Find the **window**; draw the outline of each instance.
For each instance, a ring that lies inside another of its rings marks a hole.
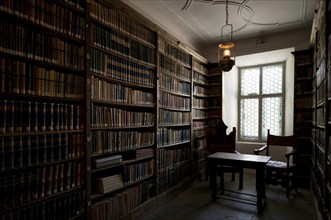
[[[267,129],[270,129],[271,133],[277,135],[283,135],[283,127],[284,95],[284,77],[285,63],[274,63],[265,65],[239,68],[239,87],[240,85],[239,94],[239,114],[240,118],[239,125],[239,135],[238,139],[242,141],[262,141],[266,140],[267,134]]]

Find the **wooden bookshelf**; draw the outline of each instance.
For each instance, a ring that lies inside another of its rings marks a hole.
[[[191,97],[192,63],[192,56],[181,50],[171,41],[159,36],[158,41],[158,104],[157,109],[158,113],[157,130],[157,195],[167,191],[185,179],[190,173],[189,166],[190,168],[191,148]]]
[[[0,197],[0,216],[5,219],[23,219],[32,216],[37,219],[53,216],[58,219],[102,219],[102,215],[109,219],[126,218],[153,198],[166,194],[186,182],[197,169],[200,173],[204,168],[204,149],[207,138],[206,132],[209,119],[208,75],[204,64],[192,60],[193,56],[177,47],[177,41],[153,29],[155,25],[145,22],[142,17],[121,8],[118,1],[92,0],[88,1],[70,0],[28,0],[16,1],[6,0],[0,2],[0,111],[0,189],[4,192]]]
[[[0,103],[1,107],[0,132],[0,190],[4,192],[0,198],[1,216],[6,219],[16,218],[21,219],[31,216],[37,219],[41,219],[48,215],[64,219],[82,216],[85,210],[86,192],[85,183],[86,177],[85,148],[85,108],[84,104],[85,70],[85,19],[84,12],[85,4],[70,1],[2,1],[0,5],[0,14],[2,18],[0,22]],[[60,14],[68,14],[67,20]]]
[[[156,92],[156,43],[157,35],[118,10],[114,6],[101,1],[90,1],[91,42],[90,46],[91,56],[90,62],[91,100],[91,149],[90,160],[92,165],[90,174],[91,182],[89,188],[91,195],[91,211],[88,219],[102,219],[102,213],[109,218],[117,219],[123,217],[142,204],[149,198],[155,196],[155,146],[156,132],[155,128]],[[102,165],[101,161],[107,161]]]
[[[313,143],[312,158],[311,186],[314,194],[316,206],[322,219],[331,219],[331,206],[330,202],[331,196],[331,190],[330,185],[331,181],[330,170],[330,159],[329,155],[330,149],[330,114],[330,92],[331,87],[330,82],[330,42],[330,27],[331,5],[329,1],[317,1],[318,10],[314,18],[314,24],[316,28],[312,30],[312,35],[315,35],[314,49],[313,87],[313,120],[312,143]]]
[[[296,175],[299,188],[300,187],[310,187],[311,167],[312,144],[311,139],[312,131],[313,109],[313,83],[314,75],[313,50],[304,50],[292,52],[295,58],[295,78],[294,86],[295,84],[294,93],[294,111],[293,132],[299,139],[300,153],[299,151],[298,157],[294,158],[295,162],[297,165]],[[325,108],[316,109],[316,114],[320,115]],[[322,119],[323,115],[317,117]]]
[[[192,174],[197,175],[201,178],[205,173],[205,158],[206,154],[205,150],[207,146],[207,129],[209,112],[208,105],[208,95],[209,85],[208,87],[209,77],[208,70],[205,64],[193,59],[193,66],[192,89],[193,89],[192,96],[192,166]]]
[[[217,136],[216,131],[216,125],[222,121],[222,73],[220,69],[217,64],[213,64],[208,66],[209,73],[208,90],[208,125],[207,123],[208,131],[208,145],[211,144],[215,144],[215,137]]]

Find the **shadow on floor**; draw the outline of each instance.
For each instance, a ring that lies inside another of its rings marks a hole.
[[[311,220],[315,219],[314,216],[312,195],[310,189],[303,189],[299,188],[298,191],[292,191],[288,200],[286,197],[286,193],[285,189],[277,186],[267,186],[266,191],[266,207],[262,213],[257,213],[257,207],[253,205],[240,203],[219,198],[217,201],[212,201],[211,196],[211,188],[209,188],[209,181],[201,181],[179,195],[173,200],[163,205],[163,207],[156,210],[148,215],[144,216],[143,220],[224,220],[307,220]],[[242,191],[246,193],[255,193],[255,172],[248,170],[244,170],[244,188]],[[228,189],[237,190],[238,186],[238,177],[236,178],[236,182],[232,182],[229,176],[226,175],[225,180],[225,188]],[[254,197],[247,197],[247,199],[254,199]]]

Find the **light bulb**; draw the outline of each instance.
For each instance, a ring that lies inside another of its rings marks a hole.
[[[225,49],[223,52],[223,55],[224,59],[229,59],[231,55],[231,53],[229,49]]]

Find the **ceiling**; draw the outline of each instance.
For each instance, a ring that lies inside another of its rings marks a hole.
[[[213,44],[216,45],[220,42],[222,26],[226,24],[226,0],[120,0],[150,20],[180,41],[198,51],[202,50],[205,46]],[[316,0],[228,0],[228,13],[229,11],[228,23],[233,25],[233,35],[235,42],[247,38],[256,37],[258,43],[263,43],[264,38],[263,36],[305,27],[311,29],[316,4]]]

